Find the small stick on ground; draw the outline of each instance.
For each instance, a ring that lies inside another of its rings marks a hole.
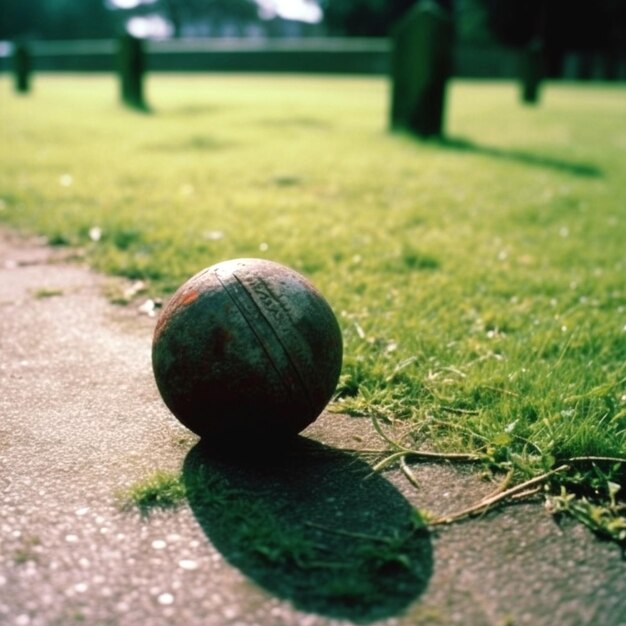
[[[446,461],[464,463],[474,463],[483,461],[483,457],[475,454],[467,453],[440,453],[407,449],[396,452],[390,454],[372,467],[372,472],[378,472],[391,464],[404,458],[406,463],[411,459],[417,461]]]
[[[479,410],[464,409],[443,405],[441,405],[441,409],[447,412],[456,414],[465,415],[479,415]]]
[[[540,485],[532,489],[515,494],[511,496],[511,500],[518,500],[530,497],[537,494],[541,492],[544,487]]]
[[[513,470],[510,470],[502,481],[498,485],[495,489],[484,497],[481,501],[488,500],[500,494],[507,489],[511,482],[514,473]]]
[[[490,507],[507,499],[528,491],[532,488],[542,484],[551,476],[569,469],[570,465],[564,464],[555,469],[529,480],[519,484],[509,489],[492,496],[484,498],[475,504],[454,514],[434,520],[430,525],[432,526],[449,524],[471,516],[486,512]]]
[[[406,460],[406,455],[401,457],[400,458],[400,466],[402,471],[407,479],[411,484],[411,485],[417,489],[419,489],[420,485],[416,477],[412,471],[408,466]]]
[[[479,462],[484,459],[481,455],[470,453],[441,453],[426,451],[414,450],[394,440],[385,433],[377,417],[372,415],[372,421],[375,431],[397,452],[391,452],[387,457],[383,459],[372,468],[374,472],[379,471],[390,464],[405,457],[405,463],[411,458],[417,460],[433,460],[444,461],[467,462]]]
[[[607,462],[626,463],[626,458],[607,456],[581,456],[579,457],[574,457],[567,459],[567,463],[586,462]]]

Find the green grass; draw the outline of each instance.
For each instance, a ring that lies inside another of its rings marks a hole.
[[[186,499],[186,490],[178,474],[159,470],[144,479],[134,484],[127,489],[118,493],[118,500],[122,509],[129,510],[134,508],[138,509],[143,516],[147,516],[153,511],[157,509],[165,510],[177,508]]]
[[[506,83],[454,82],[449,94],[448,141],[422,143],[386,131],[388,84],[380,79],[283,76],[173,75],[150,77],[148,95],[154,114],[133,114],[118,106],[112,77],[45,76],[37,79],[32,96],[14,97],[6,77],[0,85],[3,108],[0,142],[0,219],[14,227],[46,234],[53,244],[83,246],[92,265],[106,272],[148,281],[151,294],[164,296],[201,268],[232,256],[260,256],[280,261],[308,275],[326,295],[339,316],[345,339],[345,364],[334,409],[358,415],[373,415],[409,426],[411,445],[445,451],[475,451],[500,468],[513,467],[521,478],[534,476],[573,456],[626,456],[626,163],[625,88],[613,86],[548,85],[540,108],[520,106],[515,85]]]

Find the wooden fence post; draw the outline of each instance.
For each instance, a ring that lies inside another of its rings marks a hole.
[[[543,46],[540,40],[535,40],[522,52],[521,65],[521,97],[523,102],[527,104],[537,104],[539,101],[539,90],[543,74]]]
[[[28,93],[31,88],[32,60],[30,51],[26,44],[22,43],[15,43],[13,47],[13,66],[14,82],[15,92],[23,94]]]
[[[452,17],[448,11],[432,0],[423,0],[407,13],[393,34],[391,125],[392,129],[406,130],[421,137],[440,136],[443,131],[446,83],[451,73],[452,58],[453,26]]]
[[[144,111],[149,110],[144,98],[143,87],[143,78],[146,70],[145,55],[142,41],[130,35],[123,35],[119,41],[119,71],[121,99],[124,104],[131,108]]]

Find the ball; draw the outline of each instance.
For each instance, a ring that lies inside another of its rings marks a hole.
[[[296,271],[274,262],[258,259],[234,259],[208,267],[191,278],[178,289],[162,311],[155,328],[152,347],[152,365],[158,389],[167,407],[182,424],[203,438],[234,439],[274,438],[295,435],[315,420],[332,397],[340,374],[342,359],[342,336],[337,320],[329,304],[315,287]]]

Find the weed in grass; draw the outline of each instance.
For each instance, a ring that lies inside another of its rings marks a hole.
[[[613,500],[609,506],[604,504],[598,505],[584,497],[579,497],[563,488],[560,494],[548,497],[548,508],[556,516],[567,514],[578,520],[592,529],[600,536],[619,542],[626,549],[626,521],[623,515],[624,507],[616,505]]]
[[[66,246],[71,244],[72,242],[70,237],[62,233],[57,232],[49,235],[47,239],[49,245],[57,247]]]
[[[160,510],[175,509],[185,500],[186,494],[185,487],[181,480],[179,475],[171,472],[158,471],[143,480],[133,485],[128,489],[119,493],[117,497],[122,509],[129,510],[136,508],[144,516],[149,515],[152,510]]]
[[[40,538],[36,536],[27,536],[22,539],[21,545],[15,552],[13,556],[15,564],[20,565],[30,562],[36,562],[39,558],[39,551],[41,544]]]
[[[572,472],[556,483],[547,499],[547,507],[555,516],[570,515],[587,526],[600,536],[618,542],[626,555],[626,504],[619,497],[625,483],[626,463],[585,461]]]
[[[626,175],[623,153],[623,88],[548,84],[542,106],[531,113],[517,106],[514,84],[455,81],[451,86],[448,119],[451,141],[421,143],[385,132],[387,86],[384,80],[332,77],[155,75],[150,79],[155,115],[138,118],[110,106],[116,89],[112,78],[44,76],[37,98],[27,103],[7,95],[3,100],[2,144],[12,148],[0,155],[0,221],[46,235],[52,243],[85,246],[89,261],[102,271],[150,282],[150,294],[165,296],[204,266],[235,256],[270,257],[309,275],[341,316],[346,359],[334,409],[358,415],[374,415],[413,432],[410,446],[483,455],[495,468],[514,469],[521,482],[556,468],[564,459],[585,456],[626,457],[626,357],[624,260]],[[66,119],[68,102],[82,114]],[[95,242],[88,234],[97,225],[103,235]],[[0,90],[10,91],[8,80],[1,81]]]
[[[33,296],[38,299],[45,299],[60,296],[63,294],[63,290],[55,288],[41,288],[37,289],[33,292]]]
[[[137,247],[141,245],[143,237],[142,232],[136,229],[120,229],[113,232],[109,235],[112,241],[112,243],[118,250],[125,251],[132,247]]]

